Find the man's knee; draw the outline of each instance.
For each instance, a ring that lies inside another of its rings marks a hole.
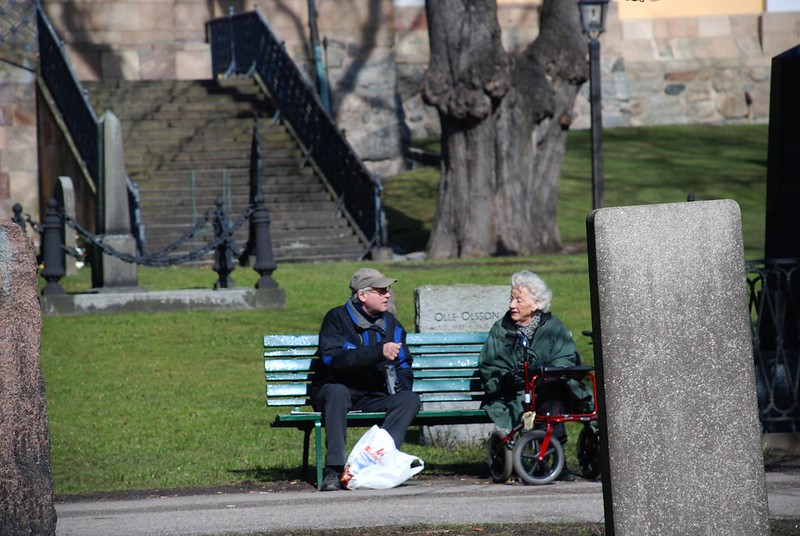
[[[392,396],[393,402],[393,409],[401,409],[406,412],[416,414],[419,410],[421,406],[419,394],[411,391],[402,391]]]
[[[323,411],[329,411],[335,409],[344,409],[345,411],[349,411],[351,406],[351,396],[349,390],[345,385],[339,384],[328,384],[323,387],[320,393],[321,405]]]

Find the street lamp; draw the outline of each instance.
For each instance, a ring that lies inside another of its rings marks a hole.
[[[605,21],[608,4],[608,0],[579,0],[578,5],[580,12],[583,33],[590,37],[589,49],[590,69],[591,142],[592,160],[592,187],[593,209],[602,208],[604,204],[604,186],[602,140],[601,78],[600,59],[600,44],[598,40],[599,35],[605,31]]]

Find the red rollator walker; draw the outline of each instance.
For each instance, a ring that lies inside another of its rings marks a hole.
[[[593,366],[555,367],[536,368],[530,377],[527,361],[524,365],[525,389],[525,412],[523,421],[506,434],[496,430],[491,436],[488,447],[490,471],[493,481],[499,483],[506,482],[514,472],[525,484],[538,485],[547,484],[558,478],[565,464],[565,455],[561,443],[554,437],[554,425],[567,422],[582,422],[584,426],[579,435],[577,445],[577,455],[582,477],[595,480],[600,474],[599,459],[599,433],[595,423],[597,419],[597,386]],[[591,400],[576,401],[571,399],[570,390],[566,385],[568,379],[577,380],[586,392],[591,392]],[[546,400],[558,400],[564,412],[557,414],[536,414],[537,397],[540,403]]]

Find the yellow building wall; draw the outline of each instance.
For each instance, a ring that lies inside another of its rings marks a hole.
[[[764,0],[633,0],[616,0],[620,20],[671,18],[724,15],[724,16],[754,14],[761,14],[764,10]]]

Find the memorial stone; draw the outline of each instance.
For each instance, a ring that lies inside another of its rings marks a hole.
[[[130,231],[130,216],[121,126],[119,119],[112,112],[106,111],[100,119],[101,145],[101,167],[104,179],[99,192],[99,233],[104,243],[119,253],[136,256],[136,242]],[[93,267],[93,286],[98,290],[105,288],[138,287],[138,274],[136,264],[124,261],[114,256],[96,251]]]
[[[739,206],[726,200],[598,209],[587,219],[595,358],[599,382],[599,400],[602,443],[601,456],[606,530],[607,535],[769,535],[768,509],[757,402]]]
[[[55,190],[55,197],[59,206],[63,208],[65,215],[70,218],[76,221],[76,211],[74,187],[71,178],[67,176],[61,176],[56,183]],[[75,251],[77,246],[75,234],[73,230],[66,227],[62,242],[68,251]],[[75,275],[77,272],[76,260],[73,255],[68,255],[65,262],[66,275]]]
[[[426,285],[415,290],[415,316],[416,332],[488,332],[494,323],[504,315],[509,306],[510,286],[496,285]],[[427,445],[449,446],[454,444],[473,445],[488,437],[493,429],[493,425],[473,424],[469,425],[436,426],[423,428],[423,438]],[[480,401],[472,402],[428,402],[424,404],[425,409],[474,409],[480,407]]]
[[[415,290],[415,316],[416,332],[488,332],[492,325],[503,316],[508,309],[510,292],[510,286],[496,285],[426,285]]]
[[[17,225],[9,220],[0,221],[0,534],[55,535],[56,521],[50,460],[50,445],[44,383],[40,365],[41,313],[37,296],[37,266],[33,244]]]

